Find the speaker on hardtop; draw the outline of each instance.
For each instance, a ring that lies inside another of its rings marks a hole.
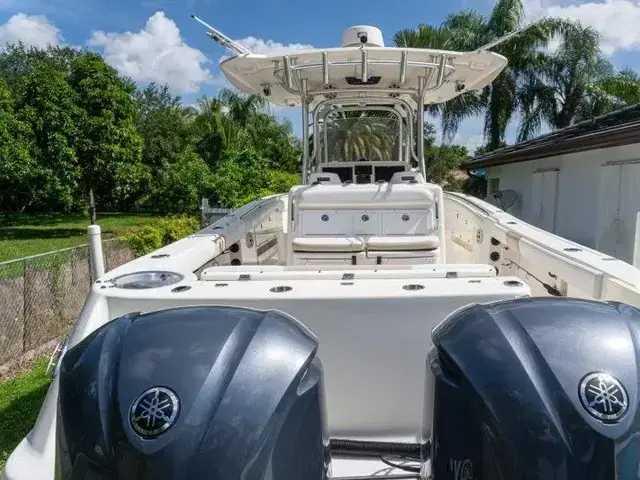
[[[433,478],[437,480],[579,480],[636,479],[640,463],[640,418],[638,414],[640,311],[625,304],[565,298],[539,297],[470,306],[454,313],[433,331],[433,344],[428,356],[434,398],[425,398],[425,414],[431,421],[429,450],[423,456],[430,457]]]
[[[57,428],[56,479],[150,479],[159,480],[198,479],[326,479],[329,462],[328,441],[325,431],[322,366],[316,354],[318,346],[316,337],[295,319],[274,311],[260,311],[234,307],[203,306],[175,308],[150,313],[125,315],[103,326],[67,352],[61,361]]]

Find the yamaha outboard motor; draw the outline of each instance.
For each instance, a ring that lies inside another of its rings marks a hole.
[[[428,353],[434,391],[432,410],[425,413],[433,421],[430,446],[433,476],[437,480],[617,480],[637,478],[640,465],[640,416],[638,409],[640,370],[640,311],[628,305],[563,298],[528,298],[485,305],[474,305],[456,312],[435,329],[433,334],[434,348]]]
[[[227,479],[275,479],[280,480],[325,479],[328,466],[328,441],[325,430],[322,370],[315,336],[297,321],[278,312],[264,312],[242,308],[209,306],[176,308],[145,314],[132,314],[121,317],[99,329],[66,353],[61,363],[57,429],[56,479],[138,480]]]

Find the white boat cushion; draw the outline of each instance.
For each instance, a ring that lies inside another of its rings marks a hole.
[[[364,250],[364,244],[361,239],[354,237],[298,237],[293,240],[293,250],[299,252],[359,252]]]
[[[414,209],[418,210],[431,208],[435,202],[434,195],[427,184],[406,184],[400,183],[395,185],[383,184],[356,184],[342,185],[324,184],[314,185],[296,190],[293,194],[296,206],[300,210],[312,209],[316,210],[351,209]]]
[[[436,236],[387,236],[383,237],[377,236],[371,236],[366,243],[369,250],[382,251],[398,251],[433,250],[439,248],[439,238]]]
[[[341,185],[340,177],[336,173],[328,172],[315,172],[310,174],[308,183],[312,184],[315,182],[333,184]]]
[[[423,176],[420,172],[408,172],[404,171],[402,172],[398,172],[394,173],[390,181],[391,184],[410,183],[412,180],[418,183],[426,183]]]

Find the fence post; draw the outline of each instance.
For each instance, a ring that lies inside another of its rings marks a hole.
[[[103,276],[105,272],[103,252],[102,250],[101,229],[99,225],[88,225],[89,249],[89,255],[91,271],[92,282]]]
[[[209,208],[209,203],[208,198],[203,197],[201,200],[201,204],[200,208],[201,212],[201,228],[204,228],[208,226],[207,223],[207,215]]]
[[[22,323],[23,327],[22,338],[22,345],[21,354],[24,354],[26,352],[28,331],[26,325],[27,313],[28,309],[27,300],[27,261],[26,258],[23,262],[23,269],[22,273],[23,279],[23,287],[22,298],[23,302]]]

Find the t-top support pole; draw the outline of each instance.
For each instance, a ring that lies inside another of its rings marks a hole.
[[[301,95],[302,117],[302,133],[303,147],[302,176],[303,184],[306,184],[308,179],[309,157],[309,108],[307,94],[308,87],[306,78],[301,78]]]

